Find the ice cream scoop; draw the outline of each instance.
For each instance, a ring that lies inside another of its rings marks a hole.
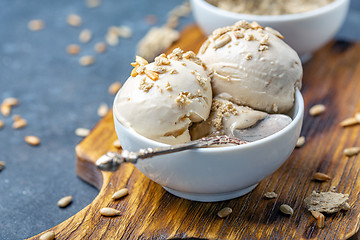
[[[199,122],[207,119],[211,108],[212,94],[212,90],[209,77],[200,59],[192,52],[184,52],[178,48],[167,56],[163,54],[156,58],[154,62],[149,64],[145,59],[138,57],[136,62],[132,64],[134,68],[131,75],[120,90],[114,102],[114,115],[123,125],[134,130],[140,134],[153,140],[169,144],[175,144],[187,142],[191,140],[188,128],[194,122]]]
[[[213,33],[203,44],[198,54],[199,58],[213,71],[212,82],[213,91],[214,95],[223,94],[227,94],[231,96],[230,100],[240,105],[248,106],[254,109],[264,111],[270,113],[284,113],[290,110],[294,104],[295,88],[301,89],[302,69],[301,62],[297,53],[282,40],[283,36],[275,30],[267,27],[263,28],[258,24],[254,22],[251,24],[245,21],[239,21],[235,25],[217,29]]]

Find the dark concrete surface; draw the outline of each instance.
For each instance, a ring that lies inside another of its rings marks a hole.
[[[115,0],[104,0],[99,8],[87,8],[84,1],[64,0],[60,1],[38,0],[1,0],[0,5],[0,101],[7,97],[18,97],[22,103],[13,110],[13,114],[21,114],[28,122],[28,126],[20,130],[13,130],[11,117],[6,118],[0,115],[6,125],[0,132],[0,161],[6,161],[6,167],[0,174],[0,239],[24,239],[55,226],[76,213],[90,203],[98,193],[96,189],[76,177],[74,147],[82,139],[74,135],[74,130],[79,127],[92,128],[100,119],[97,115],[97,109],[101,101],[111,105],[113,98],[106,90],[113,81],[125,81],[130,72],[136,44],[151,26],[147,24],[144,19],[147,14],[155,14],[158,18],[157,26],[166,22],[166,13],[175,6],[181,4],[181,0],[139,0],[135,1]],[[95,54],[93,50],[94,43],[101,41],[110,25],[127,25],[133,29],[134,33],[131,39],[120,39],[120,44],[115,47],[109,47],[105,54]],[[90,43],[81,45],[83,52],[79,55],[91,54],[95,56],[96,62],[93,66],[83,67],[78,64],[78,56],[69,56],[64,49],[71,43],[78,43],[78,33],[85,28],[92,30],[94,37]],[[344,40],[360,41],[360,0],[353,0],[346,22],[337,37]],[[66,22],[67,14],[78,13],[83,19],[83,25],[78,28],[69,27]],[[46,25],[44,31],[32,32],[27,29],[27,23],[33,19],[43,19]],[[58,208],[56,204],[58,199],[67,195],[73,195],[73,203],[65,209]],[[41,145],[37,147],[28,146],[23,139],[27,135],[38,135],[41,139]],[[193,21],[192,17],[181,20],[181,27]]]

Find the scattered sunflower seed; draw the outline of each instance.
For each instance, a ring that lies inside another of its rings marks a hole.
[[[354,117],[350,117],[352,118],[348,118],[342,121],[342,123],[341,121],[339,125],[343,127],[353,126],[354,125],[359,124],[359,121]]]
[[[113,33],[109,33],[105,36],[105,40],[110,46],[114,46],[118,45],[119,42],[118,35]]]
[[[326,181],[331,180],[331,177],[326,174],[318,172],[317,172],[313,175],[313,179],[319,181]]]
[[[25,142],[29,144],[30,145],[34,146],[38,146],[40,143],[40,138],[39,138],[35,136],[25,136],[24,138]]]
[[[106,115],[109,109],[108,110],[108,105],[106,103],[102,103],[99,107],[97,111],[98,116],[103,117]]]
[[[44,24],[43,20],[37,19],[33,20],[31,20],[28,24],[28,29],[32,31],[39,31],[43,29],[45,24]]]
[[[121,145],[119,140],[117,139],[113,142],[113,146],[117,148],[121,148]]]
[[[119,82],[115,82],[110,85],[108,90],[111,95],[115,95],[120,89],[122,86],[123,85]]]
[[[222,209],[217,213],[218,217],[223,218],[224,218],[231,214],[232,213],[232,209],[228,207],[226,207]]]
[[[277,197],[278,195],[274,192],[267,192],[264,194],[264,198],[265,197],[268,199],[272,199]]]
[[[86,0],[86,6],[90,8],[92,8],[100,6],[102,1],[100,0]]]
[[[0,120],[0,129],[4,127],[4,121],[2,120]]]
[[[360,147],[350,147],[352,148],[348,148],[344,149],[344,154],[349,157],[351,157],[360,153]]]
[[[4,161],[0,161],[0,171],[2,171],[6,163]]]
[[[96,43],[94,47],[95,52],[100,53],[101,53],[105,52],[107,48],[105,43],[101,42],[97,43]]]
[[[91,40],[92,36],[92,32],[88,29],[85,29],[81,31],[79,35],[79,41],[83,43],[87,43]]]
[[[95,61],[94,57],[89,55],[85,56],[82,56],[79,60],[80,65],[84,66],[88,66],[93,64]]]
[[[79,53],[81,50],[80,46],[76,44],[71,44],[69,45],[68,45],[66,50],[68,54],[72,55],[76,55],[79,54]]]
[[[294,211],[293,210],[290,206],[286,204],[282,204],[280,207],[280,211],[285,214],[288,215],[293,215]]]
[[[310,211],[312,215],[315,219],[318,219],[321,213],[317,211],[311,210]]]
[[[298,148],[302,147],[305,143],[305,138],[306,137],[303,136],[299,137],[298,142],[297,140],[296,147]]]
[[[12,118],[14,122],[15,121],[22,119],[22,118],[19,114],[15,114],[15,116],[14,114]]]
[[[71,14],[69,15],[68,15],[67,19],[67,23],[71,26],[76,27],[80,26],[82,24],[82,20],[81,17],[75,14]]]
[[[20,117],[20,118],[14,121],[12,125],[13,129],[20,129],[26,127],[27,123],[28,122],[24,119]]]
[[[321,114],[325,112],[326,108],[323,104],[319,104],[312,106],[309,110],[309,114],[312,116],[316,116]]]
[[[124,38],[130,38],[132,35],[132,29],[129,27],[124,25],[122,26],[121,26],[117,29],[119,30],[118,32],[118,36]]]
[[[115,199],[119,199],[127,195],[128,195],[128,190],[127,188],[123,188],[119,190],[112,195],[112,199],[117,200]]]
[[[360,123],[360,112],[355,114],[355,118],[357,119],[358,123]]]
[[[47,232],[41,235],[39,239],[40,240],[51,240],[55,239],[55,233],[52,231],[48,231],[50,232]]]
[[[100,213],[101,215],[110,217],[120,215],[120,211],[116,209],[107,207],[103,207],[105,208],[100,209]]]
[[[64,208],[68,206],[72,201],[72,196],[66,196],[64,197],[59,200],[58,200],[57,204],[60,208]]]
[[[3,104],[11,106],[9,107],[17,106],[19,104],[19,100],[18,99],[13,97],[8,97],[10,98],[5,98],[2,103]]]
[[[11,111],[11,106],[6,104],[1,104],[0,109],[2,115],[6,117],[10,115]]]
[[[78,128],[75,130],[75,134],[80,137],[85,137],[89,135],[90,134],[90,130],[85,128]]]
[[[320,213],[318,218],[317,219],[317,223],[316,223],[318,228],[323,228],[325,224],[325,216],[321,213]]]

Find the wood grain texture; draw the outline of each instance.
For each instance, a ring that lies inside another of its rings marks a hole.
[[[112,144],[116,137],[110,111],[83,141],[76,147],[78,176],[93,185],[99,188],[99,194],[92,203],[75,215],[52,229],[56,234],[56,239],[157,239],[180,238],[251,239],[347,239],[356,233],[359,228],[360,204],[360,156],[347,157],[342,154],[345,147],[360,146],[360,125],[347,128],[338,127],[340,121],[360,111],[360,43],[351,44],[346,42],[331,42],[315,54],[311,60],[304,65],[303,94],[305,101],[305,114],[302,135],[306,136],[306,143],[302,148],[296,149],[280,169],[264,180],[251,193],[236,199],[215,203],[199,203],[178,198],[166,192],[162,187],[148,179],[130,164],[126,164],[114,173],[99,172],[94,166],[95,159],[110,150],[115,150]],[[303,201],[313,190],[326,191],[332,186],[336,186],[338,191],[349,194],[351,210],[326,216],[324,229],[317,229],[315,220],[305,208]],[[197,50],[205,38],[196,26],[191,26],[184,31],[181,38],[173,47],[179,46],[186,50]],[[98,211],[105,206],[116,208],[122,212],[120,217],[102,217]],[[326,105],[326,112],[314,118],[308,114],[308,109],[313,105],[319,103]],[[117,201],[111,199],[112,193],[124,187],[129,188],[129,195]],[[332,180],[325,182],[311,181],[312,175],[316,172],[322,172],[331,176]],[[294,209],[294,215],[289,217],[280,213],[279,206],[285,202]],[[234,210],[227,218],[221,219],[217,216],[217,212],[224,207],[229,207]],[[279,194],[276,199],[264,199],[263,194],[268,191],[274,191]],[[38,239],[40,234],[30,239]]]

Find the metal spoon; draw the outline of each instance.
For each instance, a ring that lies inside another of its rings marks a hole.
[[[121,153],[113,152],[109,152],[100,157],[96,162],[96,166],[101,170],[106,171],[116,171],[123,162],[130,162],[134,164],[140,159],[150,158],[155,156],[187,150],[197,148],[208,147],[213,145],[228,144],[232,144],[239,145],[258,140],[269,136],[282,129],[291,122],[291,118],[285,115],[279,114],[273,114],[264,119],[251,128],[240,130],[235,130],[233,133],[234,137],[222,136],[210,137],[206,137],[193,141],[182,144],[167,146],[169,147],[140,149],[138,152],[130,152],[124,149]]]

